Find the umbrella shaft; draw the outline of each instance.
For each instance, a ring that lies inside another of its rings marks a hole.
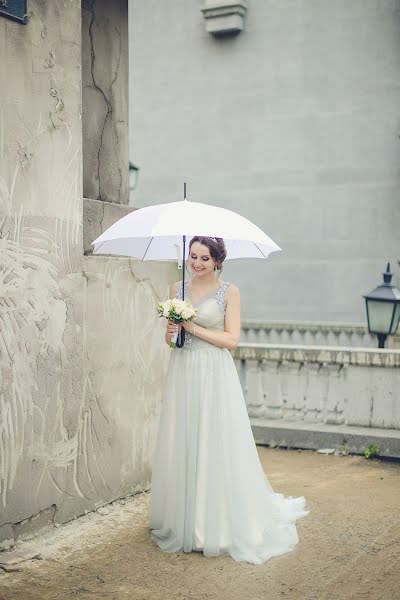
[[[183,255],[182,266],[183,270],[182,287],[182,300],[186,299],[185,298],[184,293],[185,295],[185,257],[186,251],[185,253],[186,243],[186,235],[183,235]],[[185,330],[182,326],[176,345],[178,348],[182,348],[185,342]]]

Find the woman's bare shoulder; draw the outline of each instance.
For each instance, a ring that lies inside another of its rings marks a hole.
[[[227,294],[236,295],[240,293],[239,287],[233,283],[229,282],[225,282],[228,283],[227,290]]]
[[[227,282],[228,284],[226,291],[225,297],[226,305],[235,305],[235,304],[239,305],[240,303],[240,294],[239,287],[233,283]]]

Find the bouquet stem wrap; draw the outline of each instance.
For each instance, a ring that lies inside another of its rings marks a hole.
[[[180,332],[178,331],[172,335],[171,338],[171,346],[173,343],[176,347],[176,343]]]

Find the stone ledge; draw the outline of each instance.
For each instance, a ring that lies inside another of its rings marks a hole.
[[[285,320],[287,321],[265,321],[257,319],[242,319],[241,326],[243,330],[252,329],[257,329],[281,331],[318,332],[323,332],[327,331],[337,333],[342,333],[343,331],[350,333],[364,334],[368,333],[368,329],[367,325],[362,323],[340,322],[326,322]]]
[[[344,447],[347,452],[362,454],[369,444],[374,443],[380,447],[380,456],[396,458],[400,458],[400,430],[344,425],[334,425],[319,423],[291,422],[283,419],[272,420],[253,418],[249,418],[256,444],[263,445],[317,450],[317,449],[330,447],[339,448]]]
[[[285,321],[277,320],[276,321],[270,320],[266,321],[257,319],[242,319],[241,323],[241,327],[244,331],[248,330],[281,331],[286,331],[291,333],[297,331],[301,333],[334,333],[339,334],[341,333],[363,335],[368,333],[368,328],[366,323],[336,322],[283,320]],[[395,335],[390,337],[400,340],[400,331]]]
[[[247,10],[247,0],[205,0],[203,7],[201,10],[206,21],[206,31],[216,36],[221,36],[236,35],[242,31],[244,27],[244,17]]]
[[[337,364],[345,366],[386,367],[400,367],[400,350],[392,350],[369,348],[336,347],[330,346],[298,346],[279,344],[268,344],[246,343],[244,344],[239,344],[233,354],[234,359],[243,360],[256,360],[261,361],[266,360],[280,362],[284,361],[306,363]]]
[[[93,252],[93,246],[90,244],[109,227],[114,223],[127,214],[138,209],[131,207],[111,202],[96,200],[95,199],[83,198],[83,248],[84,254],[91,255]]]

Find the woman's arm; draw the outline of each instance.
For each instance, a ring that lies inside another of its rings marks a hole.
[[[239,289],[235,284],[230,284],[227,289],[226,298],[225,322],[224,331],[202,327],[197,325],[195,321],[190,321],[181,325],[192,335],[194,328],[196,336],[219,347],[226,348],[230,350],[236,349],[239,342],[241,325],[240,320],[240,294]]]

